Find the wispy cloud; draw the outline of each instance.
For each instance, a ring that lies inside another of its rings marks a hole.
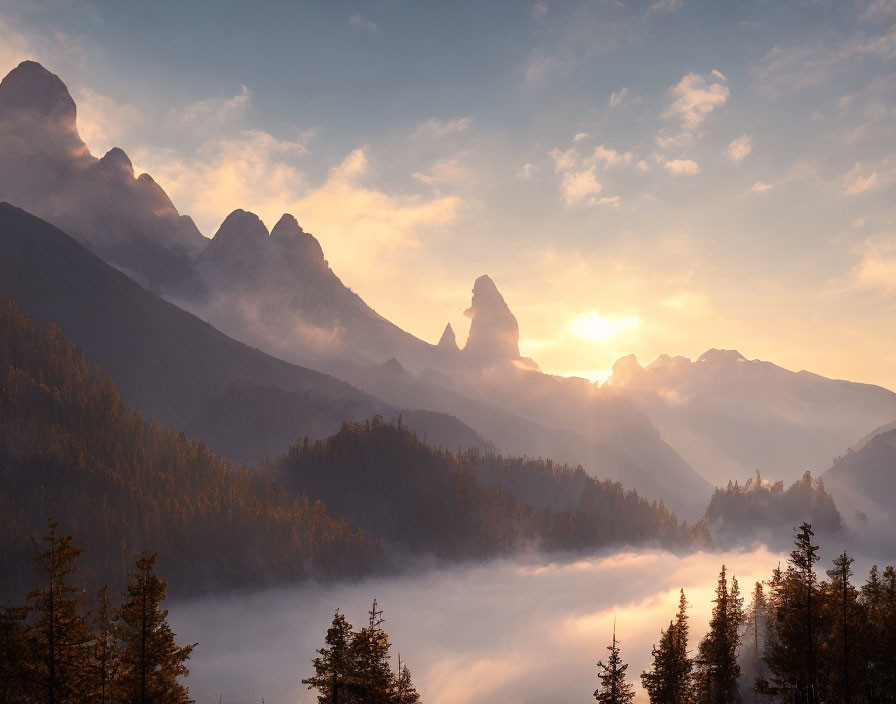
[[[463,118],[444,119],[432,118],[418,125],[410,137],[415,140],[426,139],[440,139],[448,136],[465,132],[470,129],[473,119],[471,115]]]
[[[752,150],[751,138],[745,134],[729,142],[725,152],[727,157],[732,161],[736,163],[740,162],[750,154]]]
[[[645,12],[644,17],[646,19],[659,13],[665,13],[672,12],[682,7],[682,0],[659,0],[653,3]]]
[[[357,13],[351,15],[349,18],[349,23],[353,26],[365,32],[374,33],[378,32],[378,27],[376,23],[371,20],[367,20]]]
[[[593,166],[583,171],[577,172],[568,172],[564,173],[560,186],[564,201],[568,206],[578,204],[584,199],[588,198],[589,202],[602,191],[602,184],[598,182],[595,173],[595,167]]]
[[[612,92],[609,100],[609,104],[610,108],[617,107],[622,104],[628,93],[628,87],[624,86],[618,90]]]
[[[208,98],[190,104],[182,108],[169,110],[169,120],[179,126],[200,127],[204,130],[208,129],[209,125],[219,125],[236,121],[243,118],[251,106],[251,92],[247,86],[241,85],[238,94],[224,98]]]

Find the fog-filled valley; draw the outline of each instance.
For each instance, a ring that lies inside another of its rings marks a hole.
[[[738,182],[725,206],[715,190],[752,154],[789,140],[728,136],[694,161],[684,156],[708,142],[734,86],[773,71],[687,73],[651,98],[620,83],[564,141],[504,127],[474,138],[490,101],[504,100],[490,86],[462,118],[427,119],[399,139],[380,123],[387,154],[374,169],[360,146],[336,165],[294,166],[344,149],[346,124],[296,127],[323,98],[262,87],[283,103],[257,110],[246,84],[236,98],[200,100],[187,108],[119,109],[101,91],[112,70],[82,85],[87,52],[75,63],[26,59],[33,40],[1,41],[26,17],[0,6],[0,142],[0,704],[482,704],[598,701],[613,704],[879,704],[896,700],[896,393],[878,358],[890,356],[896,248],[883,234],[896,215],[871,205],[896,183],[893,154],[863,167],[848,147],[883,129],[880,104],[863,111],[869,121],[843,138],[851,171],[824,179],[802,158],[774,175]],[[812,262],[822,241],[787,239],[834,190],[861,207],[824,237],[826,248],[846,247],[852,265]],[[557,80],[557,106],[576,104],[561,87],[594,52],[585,49],[536,57],[525,71],[523,103]],[[634,9],[621,3],[580,12],[629,14],[628,37],[646,37],[688,3],[664,0]],[[615,117],[631,110],[629,151],[588,146]],[[577,44],[575,22],[562,8],[538,2],[523,9],[526,23],[570,22],[565,41]],[[863,2],[852,44],[896,11],[883,1]],[[843,120],[853,105],[890,92],[871,78],[866,90],[828,99]],[[841,47],[838,57],[871,56],[891,63],[893,28],[877,44]],[[486,179],[471,174],[497,150],[526,160]],[[388,37],[383,25],[351,12],[348,27],[371,45]],[[279,141],[252,121],[295,119],[296,141]],[[148,64],[129,87],[166,105]],[[821,187],[791,212],[784,190]],[[189,160],[174,146],[197,135],[203,140]],[[644,182],[624,199],[609,193],[636,178]],[[808,316],[801,307],[817,287],[824,293]],[[298,3],[283,14],[331,12]],[[776,23],[735,22],[745,33]],[[388,104],[389,124],[410,105]],[[410,153],[429,166],[397,167]],[[752,334],[761,359],[745,356]],[[428,157],[449,142],[454,156]],[[791,276],[800,293],[777,288]],[[412,173],[402,191],[395,170]],[[727,207],[731,233],[716,219]],[[646,131],[648,104],[658,123]]]

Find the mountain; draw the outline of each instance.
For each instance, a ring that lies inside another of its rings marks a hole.
[[[696,360],[662,355],[645,368],[632,356],[621,358],[616,364],[606,386],[644,411],[664,438],[692,467],[716,485],[725,485],[730,478],[750,475],[756,470],[775,480],[794,482],[807,470],[820,470],[830,465],[832,459],[869,429],[896,418],[896,394],[878,386],[828,379],[805,371],[793,372],[764,361],[748,360],[736,351],[711,349]]]
[[[486,421],[475,429],[508,454],[539,453],[583,466],[594,475],[619,480],[653,498],[662,498],[685,515],[699,515],[712,489],[663,440],[647,418],[631,404],[583,383],[540,374],[534,361],[520,357],[518,322],[492,279],[484,275],[475,282],[470,306],[471,334],[461,350],[449,329],[438,346],[417,339],[376,313],[332,272],[316,239],[285,214],[270,233],[258,217],[240,209],[228,216],[210,242],[204,239],[147,176],[134,177],[125,153],[116,149],[97,161],[78,137],[74,102],[60,79],[33,62],[25,62],[7,76],[0,94],[3,138],[12,148],[0,152],[0,195],[74,231],[76,238],[147,288],[160,293],[232,337],[288,361],[339,374],[351,367],[350,382],[377,387],[393,405],[413,395],[421,404],[410,406],[443,413],[454,406],[469,412],[461,422]],[[249,382],[255,399],[273,386],[300,393],[319,390],[325,397],[358,399],[357,389],[331,388],[335,380],[297,380],[277,381],[281,367],[262,373],[239,362],[235,371],[207,334],[196,350],[175,339],[159,359],[150,352],[155,334],[170,340],[173,320],[120,321],[131,336],[122,344],[109,327],[101,327],[82,308],[60,324],[113,374],[124,395],[176,427],[189,427],[224,451],[235,452],[226,423],[239,420],[238,393],[230,387],[227,398],[215,399],[232,382]],[[392,392],[372,377],[380,364],[394,358],[410,373],[400,392]],[[252,434],[257,443],[239,458],[248,461],[272,450],[266,434],[281,424],[275,423]],[[41,296],[19,275],[15,296]],[[80,271],[62,276],[73,287],[86,285]],[[198,376],[176,367],[186,353]],[[91,303],[113,305],[97,291]],[[367,406],[347,418],[367,417],[372,409]],[[214,428],[198,428],[201,419],[220,423]],[[502,432],[503,442],[488,436],[493,430]],[[271,398],[272,406],[285,403],[283,397]],[[167,382],[156,384],[158,374],[167,374]],[[528,421],[512,429],[515,418]]]
[[[833,465],[821,476],[852,529],[880,542],[893,553],[893,536],[896,532],[896,436],[896,428],[876,434],[834,460]]]
[[[434,364],[441,367],[448,356],[444,350],[408,334],[378,314],[344,284],[328,265],[319,242],[300,227],[294,216],[285,213],[270,232],[255,214],[238,209],[230,214],[195,262],[195,268],[209,294],[205,296],[179,296],[178,304],[210,320],[221,330],[297,362],[316,364],[334,355],[360,360],[384,361],[395,356],[417,368]]]
[[[33,61],[24,61],[0,82],[0,201],[7,201],[53,223],[146,286],[196,296],[203,295],[203,285],[190,263],[207,242],[190,218],[180,215],[160,186],[147,173],[136,176],[127,154],[115,147],[100,159],[93,157],[79,135],[76,124],[77,108],[62,80]]]
[[[323,437],[338,430],[343,421],[364,419],[376,414],[396,418],[402,411],[336,378],[285,362],[225,336],[205,322],[153,294],[107,264],[58,229],[9,204],[0,204],[0,294],[19,301],[24,310],[41,322],[55,323],[96,362],[111,374],[123,397],[171,428],[185,428],[208,441],[213,448],[253,463],[285,451],[299,436]],[[487,450],[490,445],[452,418],[422,417],[420,429],[455,450],[472,438],[475,445]],[[249,397],[260,414],[247,414]]]
[[[31,586],[32,536],[45,533],[48,519],[58,520],[61,533],[74,532],[77,545],[87,549],[82,569],[93,590],[107,583],[115,594],[123,589],[123,579],[135,556],[145,550],[162,554],[162,570],[179,594],[268,586],[311,577],[331,579],[361,576],[390,567],[375,543],[342,520],[332,517],[321,503],[290,493],[260,472],[231,465],[182,433],[164,429],[121,400],[110,378],[64,338],[57,328],[42,326],[21,312],[14,302],[0,297],[0,468],[0,598],[8,598]]]

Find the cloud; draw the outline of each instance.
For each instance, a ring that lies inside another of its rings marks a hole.
[[[589,196],[595,196],[601,192],[602,186],[597,180],[595,174],[595,166],[589,168],[580,172],[568,172],[564,173],[560,186],[564,201],[568,206],[577,204],[585,198]]]
[[[472,116],[443,120],[432,118],[420,124],[411,135],[411,139],[416,140],[425,139],[440,139],[455,134],[466,132],[470,127],[472,123]]]
[[[192,103],[181,109],[172,109],[169,113],[169,120],[177,126],[199,127],[206,131],[211,124],[218,125],[231,123],[244,117],[251,105],[251,92],[247,86],[241,84],[239,93],[226,98],[209,98]]]
[[[695,136],[692,132],[683,132],[670,135],[660,134],[654,138],[657,145],[663,150],[671,148],[679,148],[693,143]]]
[[[674,175],[695,175],[700,173],[700,167],[694,160],[686,160],[676,159],[665,162],[664,165],[667,171]]]
[[[755,193],[763,193],[771,190],[775,185],[761,181],[756,181],[747,191],[748,194]]]
[[[609,101],[609,105],[611,108],[619,106],[623,101],[627,95],[628,91],[628,87],[623,87],[617,91],[612,91]]]
[[[532,13],[533,17],[541,19],[547,15],[549,10],[547,5],[540,3],[536,3],[532,8]]]
[[[845,195],[857,195],[872,190],[878,186],[880,178],[877,171],[866,172],[858,161],[853,168],[842,178]]]
[[[705,314],[709,309],[709,299],[705,296],[686,290],[678,293],[662,301],[662,306],[668,309],[692,315],[698,315]]]
[[[890,297],[896,295],[896,237],[884,237],[877,236],[866,239],[861,248],[862,259],[854,270],[854,286],[858,289],[872,292],[881,296]]]
[[[713,71],[711,75],[716,78],[716,82],[709,81],[705,78],[693,73],[687,74],[676,84],[670,87],[669,92],[673,99],[671,104],[661,115],[667,120],[678,119],[687,130],[693,130],[699,127],[706,118],[715,110],[725,104],[730,94],[730,90],[723,83],[726,79],[719,71]]]
[[[530,180],[534,178],[537,173],[539,168],[537,165],[530,163],[525,163],[521,168],[519,172],[519,177],[525,180]]]
[[[579,156],[574,146],[562,152],[557,146],[551,150],[550,155],[554,161],[555,165],[555,172],[567,171],[575,168],[579,160]]]
[[[682,6],[682,0],[659,0],[651,5],[644,14],[645,19],[659,13],[670,12],[677,10]]]
[[[365,32],[374,33],[378,32],[378,27],[374,21],[367,20],[357,13],[349,16],[349,23],[353,26]]]
[[[608,148],[601,144],[595,148],[591,156],[585,160],[585,164],[594,163],[599,164],[605,167],[625,166],[633,164],[634,160],[634,155],[630,152],[620,152],[612,148]]]
[[[726,156],[735,163],[739,163],[751,153],[752,149],[751,138],[745,134],[730,142],[726,149]]]
[[[872,22],[885,19],[896,14],[896,0],[872,0],[861,12],[860,17],[863,21]]]
[[[416,172],[411,176],[419,181],[428,185],[443,184],[459,184],[469,180],[469,170],[466,163],[468,155],[466,152],[461,152],[452,157],[439,159],[432,163],[427,172]]]
[[[94,155],[100,156],[116,145],[121,147],[135,130],[140,128],[144,120],[144,113],[134,105],[118,103],[111,97],[99,94],[89,89],[83,89],[77,92],[77,119],[79,133]]]
[[[539,88],[545,85],[550,74],[557,70],[561,67],[561,62],[547,51],[544,47],[540,47],[533,52],[528,61],[524,70],[524,83],[531,88]]]

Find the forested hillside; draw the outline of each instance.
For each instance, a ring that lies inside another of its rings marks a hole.
[[[98,367],[87,364],[80,350],[72,347],[55,327],[43,328],[19,311],[15,303],[0,298],[0,592],[21,592],[21,581],[29,572],[30,537],[44,531],[48,517],[56,518],[64,529],[76,532],[93,561],[83,567],[88,584],[116,584],[136,554],[148,549],[166,554],[166,575],[180,594],[222,587],[254,586],[310,576],[334,577],[366,573],[376,568],[376,549],[364,535],[330,516],[323,505],[300,494],[289,493],[256,470],[233,466],[212,454],[204,444],[163,428],[122,402],[111,380]]]
[[[306,491],[310,497],[323,501],[333,512],[394,545],[447,558],[484,557],[528,546],[549,550],[573,550],[617,544],[654,542],[667,546],[691,546],[699,535],[658,503],[652,503],[614,482],[595,480],[581,471],[539,460],[507,459],[475,450],[458,454],[424,444],[401,420],[389,424],[376,417],[370,422],[344,424],[340,432],[324,441],[299,443],[282,459],[266,464],[266,471],[297,492]]]

